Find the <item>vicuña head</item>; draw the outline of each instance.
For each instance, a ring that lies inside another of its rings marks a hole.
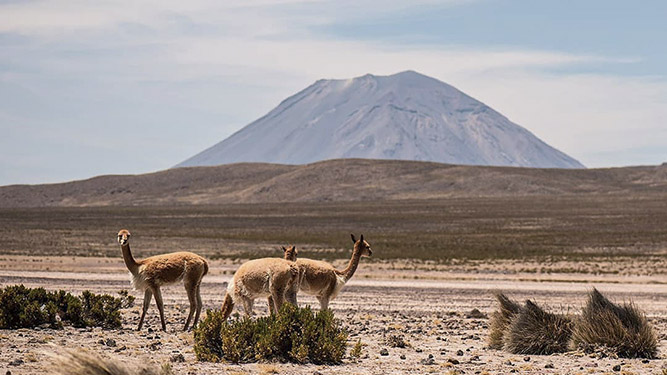
[[[298,252],[295,246],[292,246],[287,248],[283,246],[282,249],[284,253],[284,259],[290,261],[296,261],[298,253]]]
[[[152,297],[154,295],[161,319],[162,329],[166,331],[163,302],[160,287],[183,281],[190,304],[190,311],[183,330],[187,330],[194,314],[193,327],[199,321],[202,305],[200,290],[200,286],[203,276],[207,274],[209,266],[206,260],[199,255],[189,252],[178,252],[159,255],[136,261],[132,255],[129,242],[130,231],[123,229],[118,232],[117,239],[120,245],[125,263],[130,272],[132,285],[135,289],[144,291],[143,311],[139,322],[138,331],[142,328],[143,322]]]

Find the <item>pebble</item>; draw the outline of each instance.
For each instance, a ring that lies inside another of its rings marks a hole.
[[[552,369],[554,368],[554,364],[552,363],[547,363],[545,366],[546,369]]]
[[[17,359],[10,362],[9,363],[10,366],[18,366],[23,364],[25,362],[21,359]]]
[[[388,356],[389,354],[388,350],[384,348],[382,350],[381,348],[380,355],[383,356]]]
[[[616,365],[611,369],[616,372],[617,372],[621,370],[621,365],[619,364],[617,365]]]
[[[116,347],[117,344],[115,340],[111,338],[108,338],[105,343],[106,345],[107,346],[112,347]]]
[[[452,364],[457,365],[460,363],[457,359],[451,358],[450,358],[446,361]]]
[[[458,351],[457,349],[456,355],[459,356],[463,356],[464,354],[464,352],[463,351],[459,349]]]
[[[405,358],[407,357],[403,354],[401,354],[399,358],[403,360],[407,359]]]
[[[172,356],[171,355],[170,361],[173,362],[185,362],[185,358],[184,358],[183,354],[179,353]]]
[[[522,359],[526,362],[528,362],[532,359],[528,356],[527,356]]]
[[[428,358],[424,359],[421,360],[420,363],[426,365],[434,365],[435,363],[435,361],[432,354],[429,354]]]

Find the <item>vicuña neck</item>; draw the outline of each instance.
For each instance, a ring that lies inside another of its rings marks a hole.
[[[127,268],[132,274],[136,274],[138,270],[139,265],[138,264],[133,257],[131,252],[129,243],[126,244],[121,246],[123,258]]]
[[[347,282],[354,274],[358,266],[360,259],[361,255],[361,251],[355,246],[353,253],[348,265],[344,270],[340,271],[335,271],[340,275],[344,276]]]

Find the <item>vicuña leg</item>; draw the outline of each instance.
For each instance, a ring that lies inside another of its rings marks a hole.
[[[324,310],[328,308],[329,298],[326,296],[317,296],[317,298],[320,304],[321,308],[321,310]]]
[[[145,291],[143,303],[143,308],[139,323],[137,330],[141,330],[147,310],[150,304],[152,296],[152,293],[150,289],[146,289]]]
[[[155,296],[156,303],[159,310],[160,318],[161,320],[162,330],[166,332],[166,324],[164,314],[164,309],[162,296],[159,287],[155,287],[153,291],[153,293]]]
[[[285,299],[284,294],[284,290],[280,289],[281,288],[277,288],[272,292],[273,306],[273,310],[276,314],[280,309],[280,308],[283,304]]]
[[[196,296],[197,308],[192,328],[196,327],[200,318],[201,311],[203,306],[201,296],[200,289],[200,285],[198,282],[196,289]]]
[[[197,307],[196,292],[197,287],[191,283],[186,283],[185,286],[186,291],[189,301],[190,307],[188,316],[184,327],[184,331],[187,331],[195,311]]]
[[[243,298],[243,304],[246,316],[250,317],[252,314],[253,310],[254,300],[252,299],[247,298]]]

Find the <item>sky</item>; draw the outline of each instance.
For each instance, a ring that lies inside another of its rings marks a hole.
[[[265,0],[225,1],[188,0],[114,1],[0,0],[0,153],[0,185],[62,182],[106,174],[137,174],[167,169],[220,141],[277,106],[284,99],[322,78],[344,79],[368,74],[387,75],[410,69],[440,79],[488,105],[590,168],[660,164],[667,161],[667,1],[457,0],[369,1]]]

